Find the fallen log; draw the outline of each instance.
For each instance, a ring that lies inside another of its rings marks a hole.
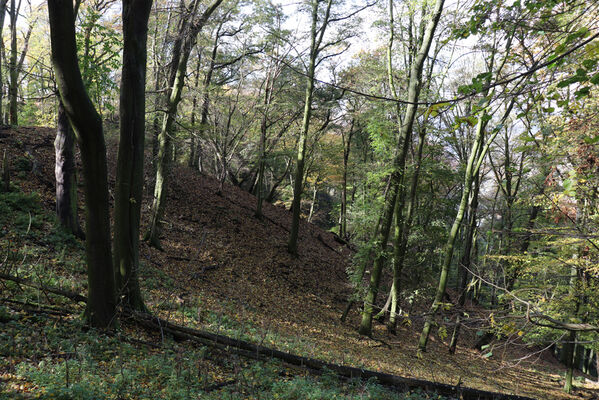
[[[465,387],[439,383],[418,379],[402,377],[370,370],[335,364],[311,358],[300,356],[255,344],[245,341],[177,325],[170,322],[148,314],[128,311],[127,315],[143,326],[161,330],[170,334],[179,339],[189,340],[211,346],[215,346],[225,350],[253,358],[261,359],[274,358],[289,364],[306,368],[321,373],[325,371],[331,371],[344,378],[376,379],[379,384],[392,387],[404,391],[419,389],[444,395],[453,396],[466,400],[533,400],[532,398],[516,395],[492,392]]]
[[[78,302],[86,302],[87,298],[79,294],[60,289],[37,284],[34,283],[29,280],[2,273],[0,273],[0,279],[12,281],[16,283],[46,291],[47,292],[62,296]]]
[[[169,333],[175,338],[197,342],[207,346],[217,347],[227,352],[231,352],[254,359],[262,359],[274,358],[289,364],[306,368],[316,373],[322,374],[326,371],[331,371],[344,378],[375,379],[379,384],[407,392],[412,390],[419,389],[444,395],[457,397],[463,400],[535,400],[529,397],[480,390],[456,385],[452,385],[405,377],[353,367],[335,364],[312,358],[300,356],[233,338],[177,325],[152,315],[124,309],[122,315],[133,320],[143,327]],[[0,279],[10,280],[26,285],[39,288],[68,298],[72,300],[85,302],[87,300],[84,296],[59,289],[38,285],[24,279],[0,273]]]

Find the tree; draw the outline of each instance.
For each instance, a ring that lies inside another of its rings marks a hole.
[[[75,158],[75,143],[76,139],[62,101],[59,97],[58,101],[57,124],[57,130],[54,144],[55,150],[56,206],[56,211],[58,219],[61,225],[69,232],[80,238],[86,238],[78,221],[77,204],[77,184]]]
[[[56,211],[60,224],[69,232],[84,240],[85,235],[79,223],[77,208],[78,203],[77,186],[77,177],[75,159],[75,145],[76,139],[59,93],[57,93],[57,130],[54,144],[55,148]]]
[[[327,30],[331,24],[346,21],[372,5],[368,3],[344,15],[332,12],[333,0],[310,0],[309,7],[311,19],[310,32],[310,43],[307,63],[305,63],[305,91],[304,108],[301,129],[299,133],[297,147],[296,167],[293,186],[292,215],[292,220],[287,248],[292,255],[297,255],[301,209],[301,202],[304,180],[304,171],[306,159],[306,149],[312,113],[315,85],[315,75],[317,67],[324,61],[345,52],[349,46],[347,46],[336,53],[322,54],[326,51],[343,45],[345,40],[352,36],[350,25],[345,26],[338,34],[336,38],[324,41]]]
[[[312,102],[315,83],[315,71],[319,54],[322,50],[321,46],[325,32],[329,23],[332,0],[328,0],[326,4],[320,27],[318,25],[320,9],[320,0],[311,0],[311,16],[310,45],[308,65],[306,69],[304,110],[301,130],[298,141],[298,148],[296,162],[295,180],[293,189],[292,216],[292,222],[287,249],[293,255],[297,255],[299,228],[301,209],[301,198],[303,189],[304,175],[304,169],[307,137],[310,125],[310,119],[312,111]]]
[[[4,26],[4,22],[6,14],[6,10],[8,2],[8,0],[0,0],[0,37],[4,37],[2,35]],[[2,120],[3,116],[2,102],[3,94],[0,90],[0,120]],[[0,81],[2,76],[2,57],[0,57]],[[4,52],[4,45],[2,40],[0,44],[0,49],[3,54]]]
[[[145,128],[145,90],[147,51],[146,47],[149,16],[153,0],[124,0],[122,9],[123,25],[123,61],[120,96],[120,142],[117,163],[114,222],[114,264],[116,271],[116,282],[119,295],[126,306],[139,310],[145,310],[138,279],[139,265],[139,236],[140,214],[142,199]]]
[[[381,227],[377,239],[377,252],[370,280],[369,288],[364,300],[364,305],[359,332],[364,335],[370,335],[372,328],[373,306],[378,292],[381,274],[385,257],[384,258],[394,213],[397,218],[401,218],[404,205],[400,204],[396,209],[396,203],[404,176],[406,159],[410,143],[422,85],[421,81],[424,65],[434,38],[435,32],[442,13],[444,0],[437,0],[435,4],[431,19],[427,22],[418,52],[411,65],[408,86],[407,106],[403,118],[397,118],[401,122],[399,128],[399,139],[397,145],[397,154],[393,162],[393,171],[390,178],[391,185],[389,194],[385,203],[381,221]],[[390,59],[394,34],[391,29],[389,42],[390,42],[388,57],[388,74],[389,84],[392,89],[393,95],[397,96],[393,79],[392,67]],[[389,0],[389,7],[390,23],[393,24],[393,0]],[[400,103],[396,101],[397,114],[400,115]]]
[[[9,63],[9,86],[8,90],[9,100],[9,120],[11,125],[18,125],[18,98],[19,78],[29,46],[29,42],[36,21],[30,22],[27,32],[24,37],[23,49],[19,57],[17,45],[18,45],[18,36],[17,21],[19,16],[19,12],[21,8],[21,0],[17,4],[15,0],[11,0],[10,10],[9,11],[10,21],[11,41]],[[0,6],[0,12],[2,12],[2,22],[3,24],[4,12]]]
[[[8,93],[9,97],[9,119],[11,125],[18,125],[17,99],[18,81],[17,59],[18,55],[17,44],[17,21],[21,4],[21,1],[18,2],[18,7],[15,0],[11,0],[9,13],[10,19],[11,42],[9,64],[9,76],[10,76]]]
[[[515,102],[515,97],[507,105],[500,123],[493,131],[485,143],[486,128],[490,120],[489,109],[494,94],[485,89],[483,95],[483,100],[478,113],[475,138],[471,148],[466,168],[461,198],[458,210],[447,239],[445,246],[438,287],[429,313],[425,319],[425,323],[419,340],[418,353],[425,351],[433,319],[440,308],[445,292],[449,270],[451,264],[459,229],[466,211],[472,189],[472,185],[479,173],[480,168],[490,146],[497,135],[502,129],[502,125],[510,114]],[[496,45],[491,49],[488,63],[489,72],[484,75],[487,89],[491,76],[499,76],[507,60],[507,55],[495,66],[495,57],[498,52]],[[508,54],[511,46],[511,36],[507,38],[504,54]]]
[[[72,2],[65,0],[49,0],[48,5],[52,55],[52,60],[60,93],[67,114],[77,136],[82,159],[83,167],[86,216],[86,259],[88,271],[88,294],[86,315],[91,325],[98,327],[109,327],[114,323],[115,311],[115,288],[110,235],[106,154],[102,123],[101,119],[86,92],[77,59],[77,48],[75,40],[74,12]]]
[[[164,212],[166,195],[170,170],[169,159],[171,152],[171,137],[174,132],[175,121],[187,73],[187,64],[192,50],[196,43],[197,36],[213,13],[224,0],[214,0],[201,15],[197,17],[197,11],[200,1],[194,0],[191,6],[191,11],[183,10],[178,31],[178,35],[173,46],[169,75],[169,88],[167,92],[166,110],[159,138],[159,147],[156,166],[156,177],[154,189],[154,197],[151,209],[151,220],[149,229],[145,237],[149,244],[161,249],[160,238],[161,225]]]

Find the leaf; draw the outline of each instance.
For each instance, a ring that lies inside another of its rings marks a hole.
[[[590,86],[589,88],[588,86],[581,89],[580,89],[574,93],[576,99],[580,99],[589,95],[590,93]]]
[[[594,70],[597,65],[597,59],[587,59],[583,60],[582,64],[587,71],[592,70]]]
[[[599,135],[598,135],[591,137],[592,136],[587,136],[583,138],[583,139],[586,144],[594,144],[598,142],[599,142]]]

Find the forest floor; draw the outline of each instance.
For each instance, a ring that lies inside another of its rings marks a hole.
[[[264,204],[264,219],[254,218],[255,196],[228,184],[219,195],[217,181],[183,167],[176,167],[169,189],[161,251],[141,245],[141,284],[149,309],[163,318],[179,324],[250,341],[287,352],[340,364],[449,384],[544,399],[599,399],[599,391],[584,383],[586,377],[578,376],[574,393],[569,396],[561,392],[565,369],[550,353],[515,340],[507,344],[499,340],[483,352],[473,349],[477,331],[465,329],[455,355],[447,353],[448,338],[440,330],[432,335],[427,352],[420,359],[416,355],[416,345],[421,326],[419,318],[404,319],[395,335],[388,333],[381,324],[375,324],[372,339],[357,334],[359,317],[356,306],[345,323],[339,319],[351,290],[346,273],[353,252],[331,234],[303,220],[300,227],[299,257],[293,258],[286,250],[291,213],[282,206]],[[135,352],[144,352],[145,374],[160,365],[165,370],[164,382],[175,382],[172,389],[182,390],[186,385],[176,384],[192,366],[208,397],[225,398],[237,390],[245,398],[309,398],[303,394],[287,395],[297,387],[311,387],[325,398],[333,397],[323,380],[310,380],[305,371],[278,364],[260,364],[182,343],[169,342],[166,350],[158,348],[166,340],[158,334],[146,332],[124,321],[118,338],[104,336],[100,333],[68,343],[67,338],[80,328],[77,314],[81,309],[38,290],[12,298],[27,304],[44,302],[47,311],[51,298],[54,311],[31,317],[22,304],[3,302],[5,310],[0,309],[0,325],[7,324],[0,339],[0,353],[5,359],[0,366],[0,395],[4,387],[10,398],[24,398],[45,387],[41,364],[50,351],[53,371],[69,381],[69,359],[81,368],[83,350],[78,350],[77,343],[98,343],[101,349],[112,349],[101,359],[94,358],[96,368],[104,366],[107,375],[133,378],[130,365],[115,359],[135,359]],[[18,219],[5,218],[0,243],[3,271],[15,273],[76,291],[85,293],[85,275],[81,244],[58,233],[46,216],[54,209],[54,132],[46,128],[17,128],[0,130],[0,155],[6,149],[11,159],[14,183],[25,196],[36,191],[41,207],[24,208]],[[340,394],[386,399],[383,389],[350,383],[342,385]],[[64,339],[29,344],[19,329],[26,328]],[[110,184],[113,188],[116,151],[109,143]],[[142,231],[148,216],[149,192],[146,186],[142,215]],[[1,282],[2,298],[7,299],[18,286]],[[486,311],[470,303],[469,313],[485,318]],[[121,390],[113,377],[113,385],[106,390]],[[262,370],[260,383],[255,383],[258,367]],[[425,309],[416,304],[412,316]],[[268,386],[267,391],[246,388]],[[71,380],[75,379],[76,369],[71,367]],[[249,386],[239,388],[242,381]]]

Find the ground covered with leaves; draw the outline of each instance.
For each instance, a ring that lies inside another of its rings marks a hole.
[[[409,377],[543,399],[596,398],[599,394],[580,385],[571,397],[562,393],[564,368],[546,352],[513,341],[508,347],[498,340],[483,352],[472,349],[477,333],[467,329],[455,355],[447,354],[447,338],[441,328],[431,340],[428,352],[421,359],[415,356],[420,323],[419,318],[405,318],[396,335],[389,334],[381,325],[375,325],[373,339],[357,335],[358,314],[355,308],[344,324],[339,319],[351,290],[347,275],[353,251],[332,234],[304,221],[300,227],[299,257],[291,257],[286,250],[291,214],[285,207],[264,204],[264,219],[254,218],[255,197],[228,184],[220,194],[216,180],[178,166],[169,192],[162,243],[164,252],[142,245],[142,286],[149,310],[165,319],[191,327],[238,338],[299,355]],[[256,362],[212,348],[176,342],[166,336],[144,330],[124,319],[116,333],[110,334],[88,330],[81,324],[82,305],[37,289],[2,280],[0,308],[0,392],[9,398],[245,398],[326,399],[336,398],[409,399],[439,398],[429,393],[399,394],[370,382],[342,381],[330,374],[316,377],[304,370],[273,362]],[[82,244],[56,227],[52,214],[54,197],[52,129],[21,128],[0,131],[0,152],[8,150],[13,178],[13,190],[0,198],[0,247],[3,273],[84,294],[86,286]],[[147,172],[143,218],[147,218],[152,175]],[[117,152],[109,144],[109,161],[113,172]],[[485,314],[475,304],[468,312]]]

